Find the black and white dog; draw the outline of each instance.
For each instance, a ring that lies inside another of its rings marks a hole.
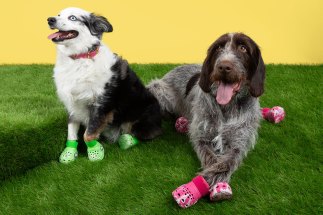
[[[48,18],[48,24],[51,29],[58,29],[58,32],[52,34],[47,37],[57,44],[57,59],[54,70],[54,77],[58,95],[60,99],[64,104],[69,114],[67,145],[68,150],[64,150],[61,156],[61,162],[69,162],[74,160],[77,155],[77,151],[73,149],[77,143],[77,135],[80,125],[83,124],[86,128],[84,135],[84,139],[86,143],[95,141],[101,133],[114,143],[121,133],[129,133],[141,140],[149,140],[161,134],[161,119],[160,108],[157,100],[145,87],[135,74],[129,67],[127,62],[111,52],[109,48],[102,43],[101,39],[104,32],[112,32],[112,26],[105,17],[99,16],[88,12],[78,8],[68,8],[61,11],[58,16]],[[96,155],[103,150],[102,146],[89,156],[89,160],[99,160],[104,158]]]

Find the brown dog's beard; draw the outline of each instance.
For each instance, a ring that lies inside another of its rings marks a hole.
[[[225,83],[231,84],[241,82],[242,78],[243,79],[242,75],[243,76],[241,72],[232,71],[232,72],[225,74],[224,74],[220,72],[215,69],[212,73],[210,77],[211,81],[212,82],[216,83],[221,81]]]

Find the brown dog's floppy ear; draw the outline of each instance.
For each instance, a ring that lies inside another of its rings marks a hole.
[[[255,57],[257,60],[256,64],[257,64],[254,72],[250,79],[250,86],[249,90],[251,95],[255,97],[257,97],[261,96],[264,92],[265,73],[265,65],[261,55],[261,53],[258,47],[257,46]]]
[[[207,93],[211,91],[211,89],[210,89],[212,82],[211,84],[210,76],[214,68],[214,59],[213,55],[215,44],[214,42],[208,50],[207,55],[207,56],[203,63],[200,77],[199,81],[199,85],[203,91]]]

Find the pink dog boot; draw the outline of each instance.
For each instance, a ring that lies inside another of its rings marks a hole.
[[[212,201],[218,201],[222,200],[231,199],[232,197],[232,192],[231,188],[228,183],[224,182],[218,182],[216,185],[215,184],[211,190],[210,197],[211,202]]]
[[[279,106],[276,106],[272,108],[262,108],[261,110],[263,118],[270,122],[277,124],[278,123],[282,121],[285,117],[285,112],[283,108]]]
[[[276,124],[282,121],[285,117],[285,112],[283,108],[279,106],[274,106],[276,107],[271,108],[268,114],[267,115],[267,120]]]
[[[173,197],[180,207],[185,208],[187,208],[193,205],[201,198],[209,193],[209,186],[205,179],[201,176],[196,176],[196,177],[192,179],[192,181],[186,184],[182,185],[172,192]]]
[[[263,119],[266,119],[267,121],[267,114],[269,113],[270,109],[271,108],[266,107],[261,109]]]
[[[188,124],[189,124],[188,120],[184,117],[180,117],[176,120],[175,125],[176,131],[180,133],[187,133],[188,131]]]

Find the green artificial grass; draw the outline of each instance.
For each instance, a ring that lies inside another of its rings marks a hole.
[[[230,201],[211,203],[206,197],[189,209],[180,209],[172,198],[171,192],[180,185],[189,181],[199,169],[199,162],[186,136],[176,133],[171,121],[163,121],[164,134],[153,141],[142,143],[128,150],[122,150],[115,144],[104,144],[106,155],[103,161],[93,163],[88,161],[85,151],[84,143],[80,142],[80,156],[74,163],[67,165],[58,163],[58,157],[64,148],[67,132],[66,126],[67,116],[63,106],[57,99],[52,78],[52,65],[2,65],[0,69],[0,189],[0,214],[148,214],[322,214],[323,197],[322,164],[323,160],[322,147],[323,134],[322,123],[322,101],[323,65],[312,66],[284,65],[267,65],[266,93],[261,97],[261,105],[268,108],[277,105],[284,107],[287,114],[286,119],[281,123],[276,125],[263,121],[261,126],[257,145],[244,161],[242,166],[235,172],[230,183],[233,189],[234,198]],[[161,76],[177,65],[151,64],[145,65],[135,64],[131,66],[146,83]]]

